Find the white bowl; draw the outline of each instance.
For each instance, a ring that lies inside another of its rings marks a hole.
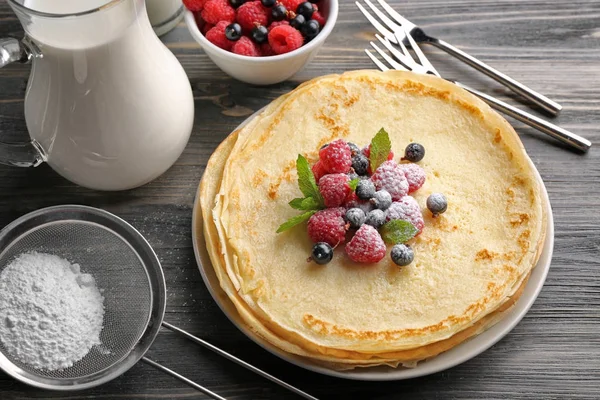
[[[325,0],[321,11],[326,19],[326,23],[319,34],[311,41],[297,50],[284,54],[265,57],[251,57],[239,55],[222,49],[209,42],[199,30],[192,12],[186,10],[185,19],[188,28],[192,36],[200,45],[211,60],[222,70],[237,80],[256,85],[268,85],[278,83],[286,80],[302,69],[316,54],[333,29],[338,17],[338,0]]]

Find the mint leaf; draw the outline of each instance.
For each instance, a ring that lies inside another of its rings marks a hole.
[[[296,164],[297,168],[298,180],[298,185],[301,191],[306,198],[312,197],[322,207],[324,203],[322,197],[318,189],[315,179],[314,175],[310,167],[308,162],[305,157],[299,154]]]
[[[360,180],[359,178],[354,178],[356,179],[353,179],[348,182],[348,186],[350,187],[352,191],[355,191],[357,187]]]
[[[411,223],[407,221],[399,220],[392,220],[382,226],[381,231],[381,235],[385,242],[392,244],[404,243],[413,238],[418,232],[417,228]]]
[[[370,150],[370,156],[369,158],[371,169],[374,173],[378,167],[386,160],[391,150],[391,142],[388,134],[383,127],[380,130],[371,141]]]
[[[306,199],[304,198],[296,198],[294,199],[288,203],[291,207],[297,210],[302,210],[302,202]]]
[[[292,208],[305,211],[312,210],[318,210],[322,208],[318,202],[318,201],[311,197],[305,198],[298,198],[294,199],[288,203]]]
[[[283,232],[290,229],[295,226],[307,220],[314,214],[318,211],[316,210],[312,210],[296,216],[291,218],[287,221],[281,225],[279,227],[276,232],[279,233]]]

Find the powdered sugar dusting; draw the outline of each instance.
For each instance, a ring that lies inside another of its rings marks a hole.
[[[406,196],[397,202],[393,202],[391,206],[388,208],[387,213],[386,221],[395,220],[402,220],[410,222],[421,232],[424,226],[424,222],[421,210],[416,200],[411,196]]]
[[[406,179],[403,169],[398,164],[393,161],[386,161],[380,165],[372,176],[371,179],[375,185],[377,190],[385,190],[389,192],[393,200],[399,200],[404,196],[408,194],[409,186],[408,182]]]
[[[377,229],[369,225],[364,224],[356,233],[349,243],[345,247],[346,252],[352,261],[363,263],[376,263],[385,257],[387,248]]]
[[[53,371],[68,368],[85,356],[94,345],[99,345],[104,316],[103,297],[98,289],[94,278],[89,274],[81,273],[79,266],[57,256],[43,253],[32,252],[19,255],[0,273],[0,340],[10,355],[34,368]]]
[[[409,194],[416,191],[422,187],[426,179],[426,173],[424,169],[418,165],[413,163],[403,164],[401,166],[403,170],[409,186]]]

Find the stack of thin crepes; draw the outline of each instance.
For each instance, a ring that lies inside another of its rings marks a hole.
[[[276,100],[221,145],[211,158],[201,183],[200,200],[207,249],[220,284],[246,325],[264,340],[285,351],[337,369],[382,365],[409,366],[438,354],[487,329],[502,318],[519,297],[540,254],[545,233],[546,218],[542,191],[534,168],[512,126],[480,100],[452,84],[435,77],[399,72],[359,71],[314,79]],[[300,196],[295,165],[299,153],[314,164],[321,146],[340,137],[364,147],[381,127],[389,132],[397,160],[409,142],[423,143],[427,153],[420,163],[428,175],[425,184],[415,195],[425,218],[424,232],[409,243],[415,251],[415,261],[407,267],[397,267],[387,256],[381,263],[367,265],[354,263],[338,248],[332,262],[324,266],[307,262],[312,246],[304,223],[277,235],[277,226],[299,212],[289,207],[288,202]],[[426,197],[433,192],[444,192],[450,204],[446,213],[434,219],[425,206]]]

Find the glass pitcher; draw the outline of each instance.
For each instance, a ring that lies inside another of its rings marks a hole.
[[[194,103],[190,84],[184,70],[172,53],[163,45],[152,29],[143,0],[8,0],[24,28],[27,36],[20,42],[14,39],[0,39],[0,68],[12,62],[33,62],[25,99],[25,119],[32,142],[19,145],[0,144],[0,162],[17,166],[35,166],[45,161],[57,172],[74,183],[97,190],[125,190],[145,184],[165,172],[180,156],[189,139],[194,117]],[[79,8],[73,13],[74,3]]]

